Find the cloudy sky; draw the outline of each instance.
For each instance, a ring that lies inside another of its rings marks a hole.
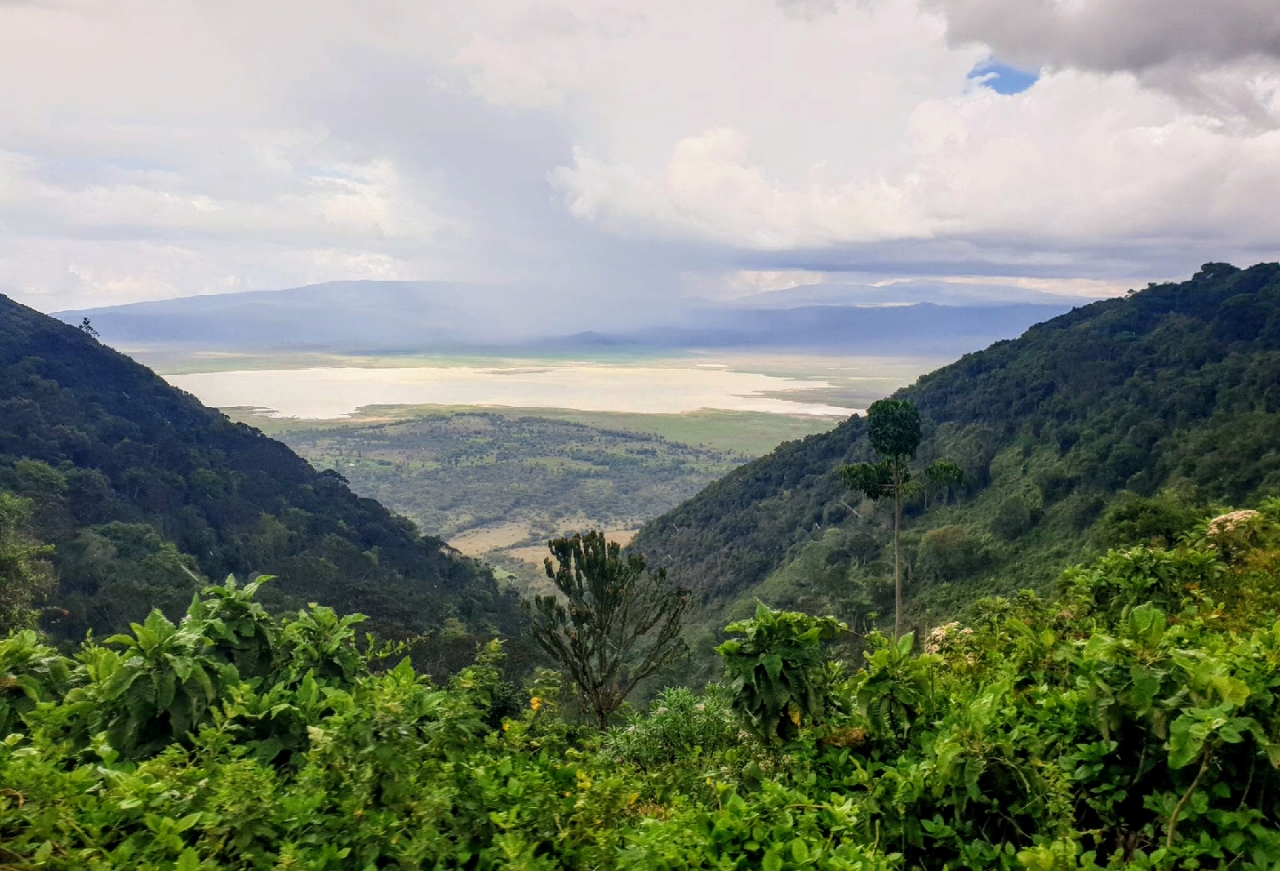
[[[603,297],[691,293],[726,295],[816,281],[996,276],[1050,289],[1099,291],[1186,275],[1207,259],[1247,263],[1280,257],[1280,7],[1274,0],[550,0],[218,0],[0,0],[0,289],[44,310],[355,278],[502,281],[578,287]]]

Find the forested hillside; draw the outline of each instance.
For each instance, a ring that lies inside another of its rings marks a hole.
[[[907,511],[908,594],[917,618],[951,612],[977,594],[1043,586],[1095,545],[1160,536],[1160,519],[1220,501],[1243,501],[1280,488],[1280,264],[1261,264],[1245,270],[1209,263],[1188,282],[1162,285],[1079,308],[923,377],[894,395],[917,404],[926,425],[914,468],[945,457],[963,466],[966,482],[957,494],[921,493]],[[891,599],[885,508],[857,502],[834,475],[839,465],[871,458],[864,419],[856,416],[830,432],[783,445],[770,455],[735,471],[677,509],[644,527],[632,546],[700,592],[707,609],[743,608],[752,596],[816,612],[831,607],[850,619],[887,611]]]
[[[60,582],[44,618],[47,628],[64,638],[117,629],[144,617],[153,605],[178,614],[206,580],[266,573],[279,576],[263,593],[280,608],[314,600],[342,611],[366,612],[381,637],[398,638],[442,627],[468,657],[476,646],[459,639],[516,630],[517,610],[513,597],[502,594],[488,570],[455,555],[373,500],[356,497],[336,472],[318,472],[282,444],[211,409],[85,333],[0,296],[0,488],[31,502],[30,538],[56,546],[52,561]]]

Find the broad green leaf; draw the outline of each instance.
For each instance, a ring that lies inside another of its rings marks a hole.
[[[781,656],[775,653],[767,655],[761,659],[770,678],[776,680],[781,673],[783,664]]]
[[[790,851],[792,860],[798,864],[802,864],[808,861],[809,855],[809,848],[807,842],[801,838],[797,837],[790,842]]]
[[[1235,707],[1244,703],[1250,695],[1249,687],[1241,680],[1225,676],[1219,676],[1213,678],[1209,683],[1210,687],[1216,692],[1225,704]]]

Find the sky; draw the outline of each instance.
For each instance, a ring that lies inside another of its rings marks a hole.
[[[1185,277],[1207,260],[1247,264],[1280,256],[1280,7],[1274,0],[845,0],[499,0],[0,0],[0,290],[44,311],[347,279],[440,279],[572,288],[593,316],[609,319],[611,301],[658,302],[671,293],[727,296],[810,283],[928,277],[1017,283],[1058,292],[1113,293],[1154,280]]]

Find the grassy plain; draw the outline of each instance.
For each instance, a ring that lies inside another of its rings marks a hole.
[[[710,409],[680,414],[658,414],[582,411],[573,409],[422,405],[418,406],[367,406],[351,417],[325,420],[282,418],[251,408],[222,409],[235,420],[247,423],[287,442],[291,433],[356,429],[389,424],[404,423],[425,418],[472,413],[481,413],[510,420],[532,417],[601,429],[646,435],[694,446],[740,454],[750,458],[764,455],[783,442],[827,431],[839,421],[821,417]]]

